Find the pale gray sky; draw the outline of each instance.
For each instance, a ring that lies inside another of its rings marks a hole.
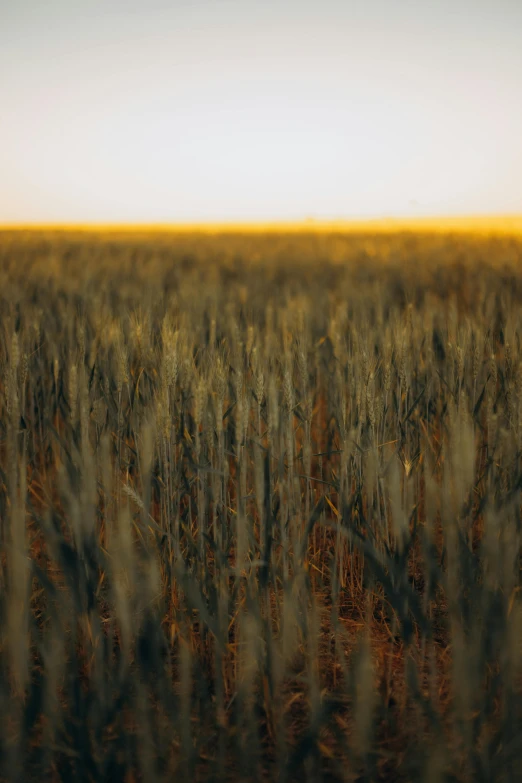
[[[149,1],[119,0],[0,0],[0,222],[155,222],[286,219],[522,212],[522,0],[319,0],[237,0]]]

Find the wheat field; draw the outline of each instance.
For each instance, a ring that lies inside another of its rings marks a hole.
[[[427,781],[516,781],[522,765],[522,605],[520,589],[522,458],[522,237],[515,232],[360,230],[245,232],[3,231],[0,235],[0,777],[4,781]]]

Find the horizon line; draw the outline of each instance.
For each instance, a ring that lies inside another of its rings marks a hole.
[[[38,221],[20,221],[0,222],[0,232],[18,231],[41,232],[124,233],[242,233],[315,232],[319,233],[335,231],[349,233],[367,230],[373,230],[378,232],[419,230],[438,232],[452,231],[463,232],[522,234],[522,217],[522,213],[492,214],[442,215],[402,217],[398,216],[354,218],[316,218],[260,220],[166,221],[145,222],[75,221],[52,222]]]

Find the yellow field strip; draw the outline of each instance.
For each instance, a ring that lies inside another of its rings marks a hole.
[[[170,233],[175,234],[200,233],[208,234],[239,233],[263,234],[270,233],[394,233],[407,232],[483,234],[522,235],[522,215],[508,215],[506,216],[485,216],[379,219],[357,220],[323,220],[256,222],[208,222],[204,223],[110,224],[38,224],[24,223],[0,224],[0,232],[17,231],[140,234]]]

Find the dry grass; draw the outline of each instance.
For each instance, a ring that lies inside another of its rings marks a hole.
[[[521,239],[507,234],[372,232],[160,233],[5,232],[0,235],[0,411],[0,532],[1,576],[0,773],[5,780],[189,780],[514,781],[522,760],[520,550],[522,469]]]

